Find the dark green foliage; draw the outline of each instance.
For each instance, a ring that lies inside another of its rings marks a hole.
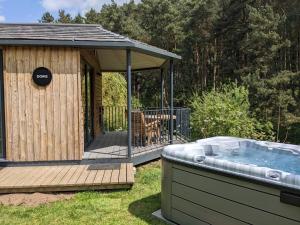
[[[77,24],[81,24],[85,23],[85,18],[80,15],[82,14],[78,13],[74,18],[72,21],[73,23]]]
[[[96,11],[97,10],[91,9],[89,10],[91,11],[89,11],[85,14],[86,20],[85,19],[86,23],[91,24],[95,24],[99,23],[98,14]]]
[[[79,16],[73,18],[62,10],[56,22],[97,23],[107,29],[156,46],[175,52],[183,56],[183,60],[177,63],[175,67],[176,71],[174,79],[175,85],[175,105],[185,106],[195,91],[199,94],[222,88],[226,84],[234,82],[247,88],[249,93],[249,113],[257,118],[261,124],[266,124],[271,121],[278,140],[295,143],[296,138],[299,133],[300,101],[299,93],[300,85],[299,81],[300,59],[300,2],[296,0],[279,1],[251,0],[238,1],[234,0],[143,0],[137,3],[130,1],[120,6],[114,1],[105,5],[98,11],[91,9],[83,17]],[[150,71],[139,74],[139,79],[134,80],[133,84],[134,88],[133,93],[145,106],[158,106],[160,86],[159,72]],[[46,12],[40,22],[54,21],[52,16]],[[168,81],[165,85],[165,105],[168,105]],[[260,129],[265,129],[263,125]]]
[[[216,91],[211,91],[204,94],[195,93],[191,100],[190,105],[192,112],[191,119],[193,134],[192,134],[194,138],[205,138],[215,136],[232,136],[259,139],[272,139],[272,127],[271,123],[267,123],[263,124],[251,116],[249,112],[250,104],[248,98],[248,91],[244,86],[238,87],[234,85],[226,86],[220,90]]]
[[[53,23],[54,22],[54,18],[49,12],[45,12],[42,16],[42,18],[38,21],[41,23]]]
[[[103,106],[126,106],[127,104],[127,89],[125,77],[123,75],[116,73],[103,73],[102,78],[102,86]]]
[[[58,23],[70,23],[72,22],[72,18],[70,14],[65,12],[65,10],[59,10],[58,15],[59,13],[59,18],[55,21]]]

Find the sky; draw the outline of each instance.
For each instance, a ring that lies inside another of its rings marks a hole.
[[[111,0],[0,0],[0,22],[13,23],[23,23],[38,22],[44,12],[48,11],[52,13],[52,15],[56,16],[59,9],[64,9],[72,15],[76,15],[79,11],[82,14],[91,8],[100,9],[102,5],[106,3],[110,3]],[[129,0],[115,0],[116,4],[121,4],[125,2],[129,2]]]

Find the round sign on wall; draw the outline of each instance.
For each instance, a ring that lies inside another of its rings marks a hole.
[[[33,72],[33,74],[32,76],[33,80],[37,85],[42,86],[46,86],[51,83],[52,78],[52,74],[50,70],[44,67],[38,67],[40,68],[36,68]]]

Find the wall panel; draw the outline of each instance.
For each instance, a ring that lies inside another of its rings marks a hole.
[[[6,150],[7,160],[12,161],[39,161],[62,160],[81,160],[83,152],[83,130],[82,121],[80,73],[80,54],[78,49],[70,48],[28,47],[4,47],[4,83],[5,99],[6,127]],[[32,80],[32,71],[38,67],[46,67],[50,69],[53,75],[52,82],[46,87],[37,86]]]
[[[97,57],[94,50],[81,50],[81,55],[82,59],[81,63],[82,71],[84,71],[84,64],[86,63],[93,67],[94,73],[92,77],[92,81],[94,93],[94,101],[93,106],[94,106],[93,111],[94,119],[93,117],[94,123],[94,135],[95,137],[101,134],[100,117],[101,117],[100,112],[100,108],[102,105],[102,80],[101,67],[98,61],[97,62]]]

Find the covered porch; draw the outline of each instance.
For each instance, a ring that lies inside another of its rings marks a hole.
[[[171,143],[170,127],[170,123],[174,123],[172,144],[186,143],[190,138],[190,110],[187,108],[174,108],[174,115],[170,118],[169,109],[136,109],[132,111],[131,144],[131,160],[135,165],[158,158],[159,158],[163,147]],[[102,115],[101,130],[104,132],[97,136],[87,148],[83,157],[84,160],[91,160],[107,162],[112,159],[128,159],[128,132],[127,107],[102,107]]]
[[[136,165],[159,158],[163,147],[170,144],[184,143],[190,140],[190,109],[181,107],[174,107],[173,91],[174,89],[174,62],[182,57],[175,54],[135,41],[130,40],[135,47],[128,48],[124,49],[123,47],[90,48],[85,50],[94,53],[90,57],[90,61],[94,61],[99,66],[101,74],[107,72],[116,72],[123,75],[126,79],[127,99],[127,105],[102,105],[93,108],[93,115],[87,115],[91,110],[89,104],[85,104],[84,109],[84,117],[85,145],[83,159],[86,162],[104,162],[121,161],[132,162]],[[150,70],[152,75],[158,76],[160,81],[159,90],[159,104],[154,107],[150,104],[142,107],[134,107],[132,100],[134,93],[134,76]],[[94,90],[89,91],[93,94],[97,86],[94,85]],[[95,132],[95,127],[98,127],[98,132]],[[88,83],[88,79],[84,82]]]

